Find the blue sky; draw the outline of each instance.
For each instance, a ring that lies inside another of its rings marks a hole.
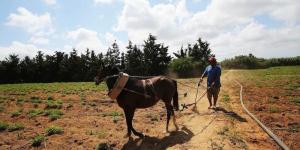
[[[300,55],[300,14],[300,4],[295,0],[255,0],[249,1],[227,0],[121,0],[5,0],[1,0],[0,5],[0,59],[3,59],[12,53],[18,54],[22,57],[26,55],[34,56],[39,49],[48,54],[53,54],[54,51],[61,51],[68,52],[75,48],[82,52],[87,48],[93,49],[98,52],[105,52],[115,39],[123,52],[127,50],[125,48],[129,40],[138,45],[142,45],[143,41],[151,33],[157,36],[158,41],[170,47],[170,53],[177,51],[181,46],[185,46],[189,43],[193,43],[200,37],[209,42],[213,51],[220,60],[232,57],[236,55],[252,53],[260,57],[276,57]]]

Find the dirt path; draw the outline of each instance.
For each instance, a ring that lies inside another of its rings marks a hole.
[[[208,109],[209,104],[205,96],[197,105],[197,110],[191,110],[192,108],[178,114],[179,118],[178,121],[184,129],[186,128],[190,130],[193,136],[191,138],[188,142],[181,144],[174,145],[169,149],[279,149],[272,141],[267,134],[263,132],[253,120],[247,115],[243,111],[239,102],[239,88],[233,80],[234,71],[229,71],[222,76],[222,87],[219,100],[219,104],[220,108],[216,111]],[[186,98],[181,98],[181,104],[184,100],[185,103],[194,102],[195,90],[190,89],[189,96]],[[194,79],[192,82],[196,83],[198,79]],[[199,93],[201,93],[205,90],[202,88]],[[182,86],[180,90],[184,89]]]

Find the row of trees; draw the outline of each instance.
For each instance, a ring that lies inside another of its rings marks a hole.
[[[156,42],[156,37],[150,34],[148,38],[140,48],[129,41],[126,53],[121,53],[119,47],[115,41],[110,48],[109,47],[106,53],[102,53],[96,54],[95,51],[87,49],[84,54],[78,54],[77,50],[73,49],[69,54],[57,51],[52,55],[45,55],[43,52],[39,51],[35,57],[31,58],[27,56],[22,59],[13,54],[8,56],[5,60],[0,61],[0,83],[44,82],[65,82],[88,81],[92,81],[97,72],[101,67],[110,65],[119,67],[122,70],[132,75],[142,75],[146,76],[151,75],[161,75],[167,73],[170,66],[172,71],[179,72],[186,71],[183,66],[186,64],[179,64],[175,61],[178,60],[182,61],[186,59],[191,61],[189,64],[193,66],[192,69],[196,67],[201,68],[206,64],[207,57],[210,53],[209,44],[205,42],[202,42],[200,38],[195,45],[189,44],[186,49],[182,49],[177,53],[175,53],[176,58],[170,65],[171,59],[171,57],[168,52],[169,48],[163,44]],[[193,62],[198,62],[198,65],[193,65]]]
[[[266,68],[276,66],[287,66],[300,65],[300,56],[295,57],[283,58],[273,58],[269,59],[259,58],[256,57],[252,54],[247,55],[243,55],[237,56],[231,59],[227,59],[221,62],[222,67],[230,69],[255,69]]]

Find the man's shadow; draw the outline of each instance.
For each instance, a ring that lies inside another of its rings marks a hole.
[[[224,113],[224,114],[234,118],[235,119],[241,122],[247,122],[247,120],[239,115],[233,111],[228,111],[224,108],[220,107],[218,107],[214,109],[216,112],[220,112],[220,111]]]
[[[170,135],[166,136],[161,139],[160,139],[156,137],[151,137],[147,136],[141,139],[141,138],[130,140],[125,144],[123,145],[122,150],[164,150],[177,144],[182,144],[188,142],[194,135],[195,134],[188,129],[189,128],[184,127],[179,131],[174,131],[170,132]]]

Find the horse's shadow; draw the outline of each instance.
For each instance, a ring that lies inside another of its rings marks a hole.
[[[177,144],[182,144],[188,142],[194,135],[195,134],[188,129],[189,128],[184,127],[179,131],[174,131],[170,132],[170,135],[166,136],[161,139],[156,137],[151,137],[147,136],[142,139],[141,138],[132,140],[130,140],[125,144],[123,145],[122,150],[164,150],[168,148]]]
[[[214,109],[216,112],[220,111],[224,113],[224,114],[234,118],[235,119],[241,122],[247,122],[247,120],[235,112],[233,111],[228,111],[224,108],[220,107],[218,107]]]

